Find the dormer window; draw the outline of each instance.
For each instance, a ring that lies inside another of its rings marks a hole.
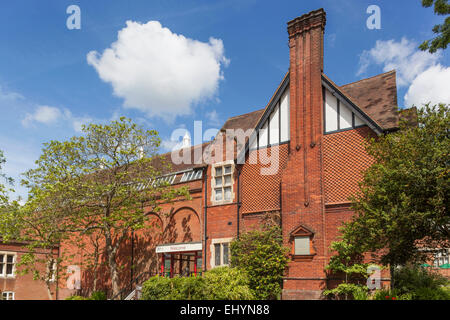
[[[234,197],[233,190],[233,178],[234,164],[232,161],[214,165],[212,169],[212,199],[211,199],[214,204],[219,204],[232,202]]]

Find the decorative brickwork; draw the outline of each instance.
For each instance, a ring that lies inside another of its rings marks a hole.
[[[358,191],[358,182],[362,180],[363,172],[372,164],[372,159],[365,150],[366,139],[375,135],[369,127],[362,127],[356,129],[332,134],[324,135],[323,144],[324,149],[323,154],[324,176],[325,198],[326,203],[333,203],[348,202],[351,195]]]
[[[274,166],[267,174],[261,174],[261,168],[268,168],[271,166],[262,164],[261,161],[251,164],[250,159],[257,157],[256,153],[266,152],[266,149],[251,151],[249,156],[242,170],[241,177],[242,184],[241,185],[242,190],[241,194],[242,200],[241,214],[279,210],[280,210],[280,191],[281,175],[285,167],[288,155],[288,144],[268,148],[267,153],[270,158],[274,150],[276,155],[278,152],[278,166]]]

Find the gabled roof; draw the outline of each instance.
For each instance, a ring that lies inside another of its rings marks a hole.
[[[245,131],[249,129],[253,129],[256,125],[261,117],[265,109],[262,109],[255,111],[241,115],[231,117],[226,121],[221,130],[222,131],[224,131],[228,129],[241,129]]]
[[[399,112],[397,102],[396,71],[394,70],[388,72],[341,86],[340,87],[341,91],[345,94],[371,118],[385,130],[389,131],[398,128],[399,124]]]

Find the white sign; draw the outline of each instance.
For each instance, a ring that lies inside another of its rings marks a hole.
[[[156,247],[156,253],[180,252],[195,251],[201,251],[202,249],[202,244],[203,243],[200,242],[196,243],[191,243],[171,244],[161,245]]]

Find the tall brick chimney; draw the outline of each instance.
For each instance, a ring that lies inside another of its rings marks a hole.
[[[295,259],[291,262],[283,288],[283,297],[289,299],[317,298],[320,292],[313,289],[310,284],[306,287],[306,280],[299,277],[305,277],[305,270],[308,270],[308,279],[319,284],[325,276],[323,271],[326,255],[325,232],[325,220],[322,181],[322,167],[323,105],[321,75],[323,70],[323,38],[326,21],[326,15],[324,9],[318,9],[288,22],[290,57],[290,151],[287,165],[282,178],[282,222],[283,236],[285,244],[294,250],[295,234],[304,232],[311,235],[311,257],[301,257],[301,261]]]

